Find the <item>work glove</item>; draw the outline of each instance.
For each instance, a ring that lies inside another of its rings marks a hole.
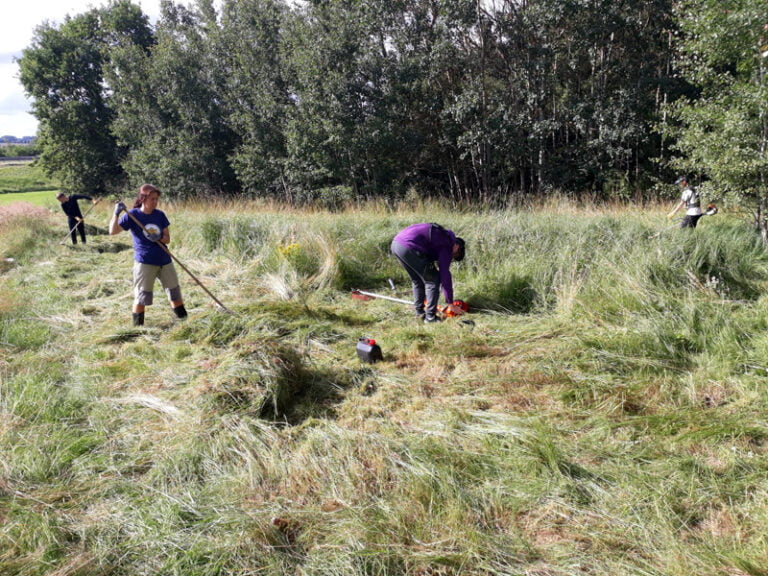
[[[161,233],[153,232],[149,232],[148,234],[148,238],[152,241],[154,242],[158,242],[162,237]]]
[[[126,211],[128,210],[126,206],[123,202],[119,202],[115,204],[115,210],[114,212],[115,216],[119,216],[121,212]]]
[[[670,213],[666,215],[667,219],[671,220],[674,216],[674,214]]]

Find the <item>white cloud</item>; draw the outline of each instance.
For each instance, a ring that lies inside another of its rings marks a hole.
[[[37,131],[37,120],[29,113],[30,103],[26,98],[22,87],[18,80],[18,65],[9,58],[1,58],[0,63],[0,135],[27,136],[35,135]]]
[[[106,5],[108,0],[25,0],[15,8],[5,7],[4,13],[0,19],[0,135],[26,136],[35,134],[37,130],[37,120],[29,114],[30,103],[24,96],[23,88],[18,80],[18,65],[13,63],[13,57],[20,57],[22,50],[30,46],[33,38],[35,28],[44,22],[61,23],[66,15],[74,16],[85,12],[92,8]],[[160,0],[133,0],[153,22],[158,19]]]

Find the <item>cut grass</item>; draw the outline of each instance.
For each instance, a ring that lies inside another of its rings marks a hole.
[[[747,229],[721,215],[696,229],[650,239],[661,220],[613,211],[450,214],[422,204],[418,213],[372,210],[306,213],[235,204],[217,208],[179,205],[164,207],[173,221],[171,250],[236,314],[225,314],[179,269],[190,318],[177,323],[158,289],[144,328],[130,327],[132,257],[126,238],[94,235],[87,246],[64,246],[30,222],[0,234],[2,243],[18,237],[19,262],[1,273],[0,319],[0,564],[5,571],[29,574],[323,574],[355,575],[662,574],[668,576],[758,574],[768,560],[763,534],[768,526],[765,373],[767,311],[763,297],[768,259]],[[429,327],[415,321],[406,306],[380,300],[361,302],[349,297],[352,287],[385,292],[408,298],[408,278],[387,252],[393,234],[411,222],[438,220],[467,238],[468,259],[455,267],[456,294],[474,305],[473,326],[452,320]],[[360,363],[354,349],[360,335],[377,338],[385,360],[372,366]],[[97,207],[94,221],[109,220],[106,209]]]

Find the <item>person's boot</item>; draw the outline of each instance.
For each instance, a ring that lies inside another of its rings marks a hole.
[[[188,314],[183,304],[179,306],[172,309],[177,318],[182,319],[186,318]]]
[[[133,320],[133,326],[144,326],[145,314],[146,313],[142,312],[140,313],[134,313],[132,314]]]

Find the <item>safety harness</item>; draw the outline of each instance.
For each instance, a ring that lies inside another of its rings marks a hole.
[[[686,209],[696,208],[701,208],[701,203],[699,195],[696,189],[692,187],[690,187],[685,190],[691,192],[691,193],[686,203]]]

